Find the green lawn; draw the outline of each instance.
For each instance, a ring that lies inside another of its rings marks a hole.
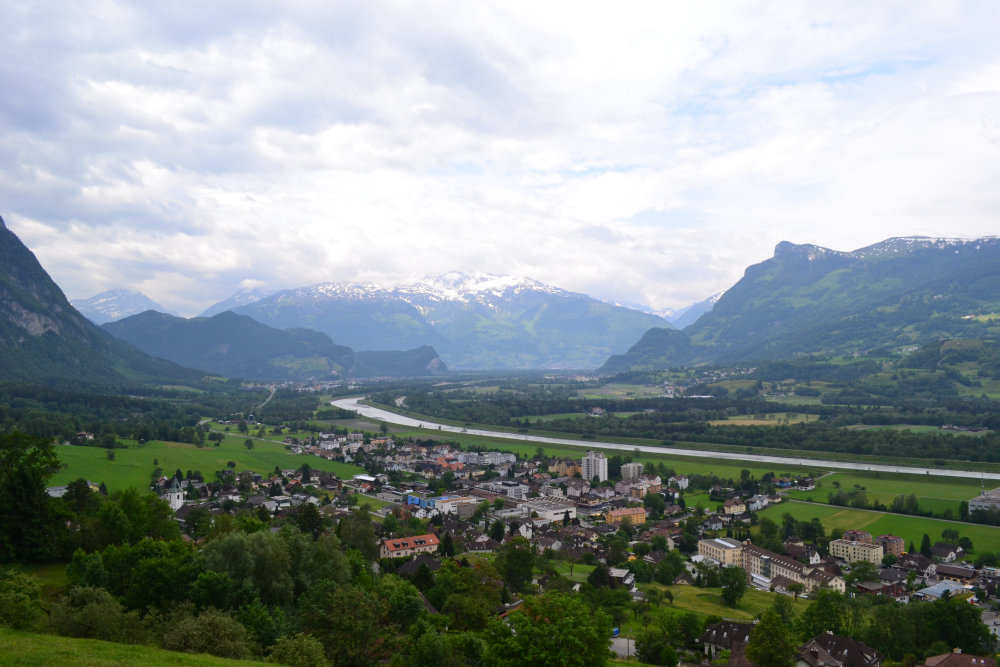
[[[288,454],[283,445],[254,439],[254,447],[251,451],[244,447],[245,436],[227,436],[219,447],[209,444],[201,448],[191,444],[155,441],[146,445],[114,450],[115,461],[108,461],[106,449],[95,447],[57,446],[56,450],[62,466],[49,483],[54,486],[63,485],[81,477],[96,483],[104,482],[110,491],[132,487],[143,489],[149,488],[152,473],[158,465],[167,476],[179,469],[186,474],[188,470],[200,470],[206,479],[214,479],[215,471],[226,469],[229,461],[236,462],[236,470],[251,470],[261,473],[270,473],[277,466],[283,469],[296,468],[307,462],[313,469],[336,473],[342,479],[364,472],[362,468],[348,464],[333,462],[314,456],[297,456]]]
[[[787,512],[800,521],[808,521],[815,517],[821,521],[829,535],[834,528],[841,532],[850,529],[866,530],[874,535],[888,534],[902,537],[908,547],[911,542],[918,546],[924,534],[928,535],[932,542],[940,541],[942,531],[947,528],[957,529],[961,537],[969,537],[974,543],[974,553],[985,552],[1000,552],[1000,527],[977,525],[919,517],[898,515],[825,505],[789,501],[769,508],[758,514],[779,523],[783,514]]]
[[[142,646],[130,645],[87,639],[75,639],[51,635],[19,632],[0,627],[0,667],[14,666],[23,667],[49,667],[55,665],[77,665],[97,667],[119,667],[125,665],[216,667],[261,665],[261,662],[223,659],[209,656],[174,652]]]

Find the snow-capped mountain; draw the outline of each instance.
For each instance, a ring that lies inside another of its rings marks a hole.
[[[240,290],[229,298],[210,307],[200,314],[199,317],[211,317],[219,313],[234,309],[243,306],[252,304],[271,295],[275,291],[258,288],[245,288]]]
[[[234,311],[278,328],[303,327],[325,332],[337,343],[361,350],[409,349],[432,344],[450,368],[528,368],[537,367],[588,368],[598,365],[610,352],[623,350],[647,328],[670,325],[661,317],[606,303],[527,278],[453,272],[388,289],[372,283],[323,283],[279,292],[254,303],[236,307]]]
[[[150,310],[165,312],[163,307],[142,293],[123,289],[112,289],[86,299],[71,300],[71,304],[82,314],[96,324],[101,324],[114,321]]]
[[[678,329],[683,329],[696,321],[705,313],[711,311],[717,301],[724,295],[725,291],[721,291],[700,302],[690,305],[675,312],[673,316],[666,318]]]

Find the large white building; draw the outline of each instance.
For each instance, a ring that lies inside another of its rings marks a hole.
[[[596,476],[600,482],[608,480],[608,469],[607,460],[604,454],[600,452],[587,452],[582,461],[582,478],[589,481]]]
[[[621,466],[621,478],[624,480],[634,479],[642,475],[644,468],[642,463],[631,462],[633,463],[626,463]]]

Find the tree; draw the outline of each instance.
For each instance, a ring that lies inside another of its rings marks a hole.
[[[551,592],[527,598],[521,608],[508,616],[506,620],[495,620],[490,623],[485,636],[485,663],[499,666],[544,665],[552,667],[565,667],[581,665],[592,666],[606,665],[608,658],[608,640],[611,629],[610,619],[601,611],[593,611],[580,598],[567,594]]]
[[[612,580],[608,568],[602,564],[598,564],[591,572],[588,576],[587,580],[589,584],[595,588],[606,588],[611,586]]]
[[[439,544],[439,553],[445,557],[453,557],[455,553],[454,541],[450,532],[445,531],[443,536]]]
[[[920,554],[928,558],[932,557],[932,548],[930,539],[928,534],[924,534],[921,541],[920,550]]]
[[[649,509],[653,518],[658,518],[662,517],[666,502],[661,494],[650,492],[645,495],[643,503],[645,507]]]
[[[307,634],[301,633],[295,635],[282,637],[273,647],[267,659],[268,663],[276,663],[293,667],[326,667],[328,663],[325,658],[322,643]]]
[[[295,521],[299,528],[302,532],[310,535],[316,540],[324,530],[326,522],[314,503],[310,502],[304,502],[297,510],[295,514]]]
[[[736,605],[746,592],[746,573],[741,567],[723,567],[720,573],[720,577],[722,585],[722,596],[724,601],[727,605],[732,607]]]
[[[0,626],[6,625],[18,630],[29,630],[35,628],[45,616],[41,603],[41,589],[37,579],[16,570],[0,570]]]
[[[244,441],[244,445],[247,450],[252,450],[254,447],[254,442],[252,439],[248,438]]]
[[[354,510],[348,517],[341,520],[339,525],[340,537],[345,547],[356,549],[370,561],[375,560],[378,556],[379,551],[375,533],[370,514],[365,506]]]
[[[168,650],[197,653],[205,653],[228,658],[249,658],[251,654],[250,643],[245,627],[228,614],[210,608],[200,613],[197,617],[186,616],[172,624],[163,638],[163,647]]]
[[[957,529],[951,528],[945,528],[942,532],[942,539],[949,543],[953,544],[958,542],[959,538],[959,533]]]
[[[857,561],[851,564],[851,570],[844,578],[847,583],[854,584],[861,582],[865,582],[878,581],[879,575],[876,565],[868,561]]]
[[[525,538],[518,536],[502,547],[497,559],[497,568],[500,572],[505,583],[513,593],[519,593],[531,582],[535,559],[535,549]]]
[[[760,621],[756,624],[751,632],[746,649],[746,655],[749,660],[759,667],[792,667],[795,663],[796,648],[789,627],[775,609],[768,609],[761,616]]]
[[[60,515],[60,505],[46,493],[46,482],[58,468],[59,462],[53,445],[43,439],[16,432],[0,435],[0,509],[0,562],[21,562],[42,560],[58,555],[66,534],[65,523]]]
[[[505,532],[505,524],[499,519],[491,525],[489,537],[495,541],[499,542],[503,539]]]

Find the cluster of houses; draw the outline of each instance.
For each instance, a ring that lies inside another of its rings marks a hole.
[[[859,641],[827,632],[810,639],[796,649],[795,662],[796,667],[880,667],[884,658],[879,652]],[[702,647],[706,657],[714,661],[724,652],[729,652],[728,666],[741,666],[750,665],[745,654],[754,626],[753,622],[722,621],[709,626],[697,641]],[[964,654],[957,649],[950,653],[927,657],[923,667],[997,667],[994,658]]]
[[[891,535],[872,535],[866,531],[848,530],[841,538],[829,541],[829,556],[823,557],[812,547],[794,538],[785,541],[780,554],[750,543],[723,537],[702,539],[698,544],[698,555],[692,559],[720,567],[738,566],[745,570],[749,585],[760,590],[769,590],[791,595],[808,594],[822,586],[842,592],[847,590],[844,574],[852,564],[863,561],[875,564],[876,578],[870,581],[856,581],[852,593],[858,595],[882,595],[906,604],[912,600],[930,600],[959,595],[972,599],[976,590],[983,590],[991,598],[1000,592],[1000,570],[990,567],[977,568],[963,561],[966,552],[958,545],[941,542],[932,545],[930,558],[919,553],[906,553],[903,538]],[[1000,638],[1000,615],[991,608],[982,607],[982,619],[996,637]],[[889,553],[897,558],[892,565],[883,565],[883,557]]]

